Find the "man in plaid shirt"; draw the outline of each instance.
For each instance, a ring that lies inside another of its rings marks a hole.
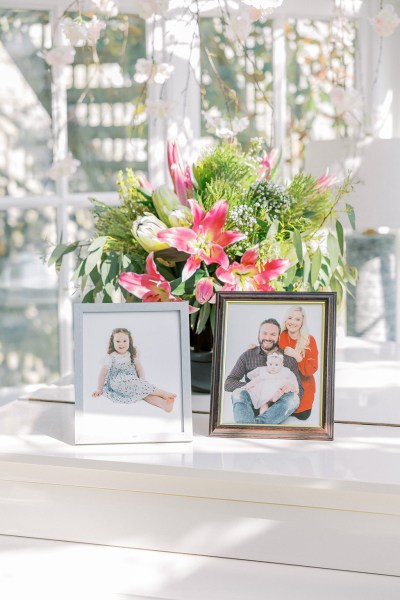
[[[253,407],[249,392],[243,388],[249,380],[246,374],[258,367],[266,365],[268,353],[276,352],[284,353],[278,346],[280,331],[280,325],[275,319],[271,318],[261,322],[258,336],[259,346],[245,351],[238,359],[231,372],[225,382],[225,391],[232,392],[233,414],[236,423],[255,424],[278,424],[283,422],[296,410],[299,405],[303,392],[300,376],[295,358],[284,355],[284,366],[290,369],[296,377],[299,386],[289,383],[285,384],[280,390],[282,395],[270,408],[260,415]]]

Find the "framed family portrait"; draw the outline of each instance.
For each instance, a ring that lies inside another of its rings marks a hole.
[[[216,315],[211,394],[210,435],[236,437],[306,439],[333,440],[333,430],[336,293],[330,292],[279,292],[218,292],[216,300]]]
[[[191,441],[192,435],[189,331],[188,303],[74,304],[75,367],[75,444]]]

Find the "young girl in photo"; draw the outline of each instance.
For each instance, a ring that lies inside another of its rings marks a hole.
[[[172,411],[176,395],[157,388],[154,384],[146,381],[144,371],[137,357],[137,353],[129,330],[122,328],[113,329],[109,342],[108,352],[99,375],[97,390],[91,396],[104,396],[113,402],[126,404],[133,403],[143,400],[168,412]]]
[[[296,359],[304,391],[299,406],[292,416],[296,417],[301,420],[305,420],[310,417],[316,389],[314,374],[318,369],[318,351],[315,339],[309,333],[306,316],[302,307],[298,306],[292,306],[287,312],[282,326],[282,330],[279,341],[279,345],[286,355]]]

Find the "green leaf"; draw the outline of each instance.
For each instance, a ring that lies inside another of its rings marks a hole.
[[[338,265],[339,253],[339,246],[338,241],[333,234],[329,231],[327,242],[327,246],[328,254],[332,271],[334,271]]]
[[[210,315],[210,305],[207,301],[200,309],[199,314],[199,318],[197,324],[196,332],[199,333],[204,329],[208,319]]]
[[[355,221],[355,215],[354,210],[352,206],[348,204],[346,204],[346,212],[348,216],[350,224],[351,224],[353,230],[355,230],[356,226]]]
[[[103,236],[96,238],[90,245],[88,249],[88,253],[96,252],[99,248],[103,248],[107,240],[107,236]]]
[[[292,284],[296,274],[297,269],[297,265],[292,265],[285,273],[283,283],[284,289]]]
[[[86,259],[85,263],[85,274],[90,274],[90,273],[96,266],[100,259],[103,251],[102,246],[97,248],[98,249],[90,253]]]
[[[55,247],[48,260],[48,266],[51,266],[52,264],[61,262],[62,257],[69,253],[75,251],[79,244],[79,242],[75,242],[68,245],[64,244],[60,244]]]
[[[292,237],[296,252],[298,260],[301,263],[303,259],[302,239],[300,233],[295,229],[293,232]]]
[[[344,252],[344,234],[343,227],[340,221],[336,220],[336,230],[338,242],[339,244],[340,252],[343,256]]]
[[[312,258],[311,263],[311,284],[314,288],[314,286],[317,281],[319,277],[322,259],[322,254],[319,248],[318,247]]]
[[[84,275],[85,263],[85,259],[83,260],[81,260],[73,274],[72,279],[72,281],[76,281],[81,277]]]
[[[216,306],[214,303],[212,306],[211,304],[210,317],[210,321],[212,334],[214,337],[215,326],[215,322]]]
[[[270,224],[262,220],[263,219],[256,218],[257,225],[263,230],[263,232],[267,233],[271,227]]]
[[[181,278],[178,278],[170,282],[171,287],[171,291],[175,296],[179,296],[184,295],[185,291],[185,283],[187,282],[183,282]]]
[[[103,262],[102,262],[100,266],[100,270],[101,278],[104,284],[106,284],[109,280],[109,275],[111,267],[111,261],[107,259]]]
[[[307,289],[311,266],[309,255],[306,253],[304,256],[303,277],[303,282],[306,289]]]

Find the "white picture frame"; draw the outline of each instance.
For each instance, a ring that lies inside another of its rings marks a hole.
[[[192,440],[191,390],[188,304],[184,302],[166,303],[74,304],[75,371],[75,444],[139,443],[150,442],[186,442]],[[113,330],[120,330],[119,337],[137,350],[126,352],[121,347],[116,352],[114,343],[119,340]],[[106,372],[103,388],[99,388],[100,372]],[[142,377],[136,382],[136,368],[141,369]],[[121,361],[126,361],[126,367],[121,367]],[[154,387],[154,391],[142,397]],[[131,342],[127,333],[131,333]],[[120,371],[125,368],[129,371]]]

